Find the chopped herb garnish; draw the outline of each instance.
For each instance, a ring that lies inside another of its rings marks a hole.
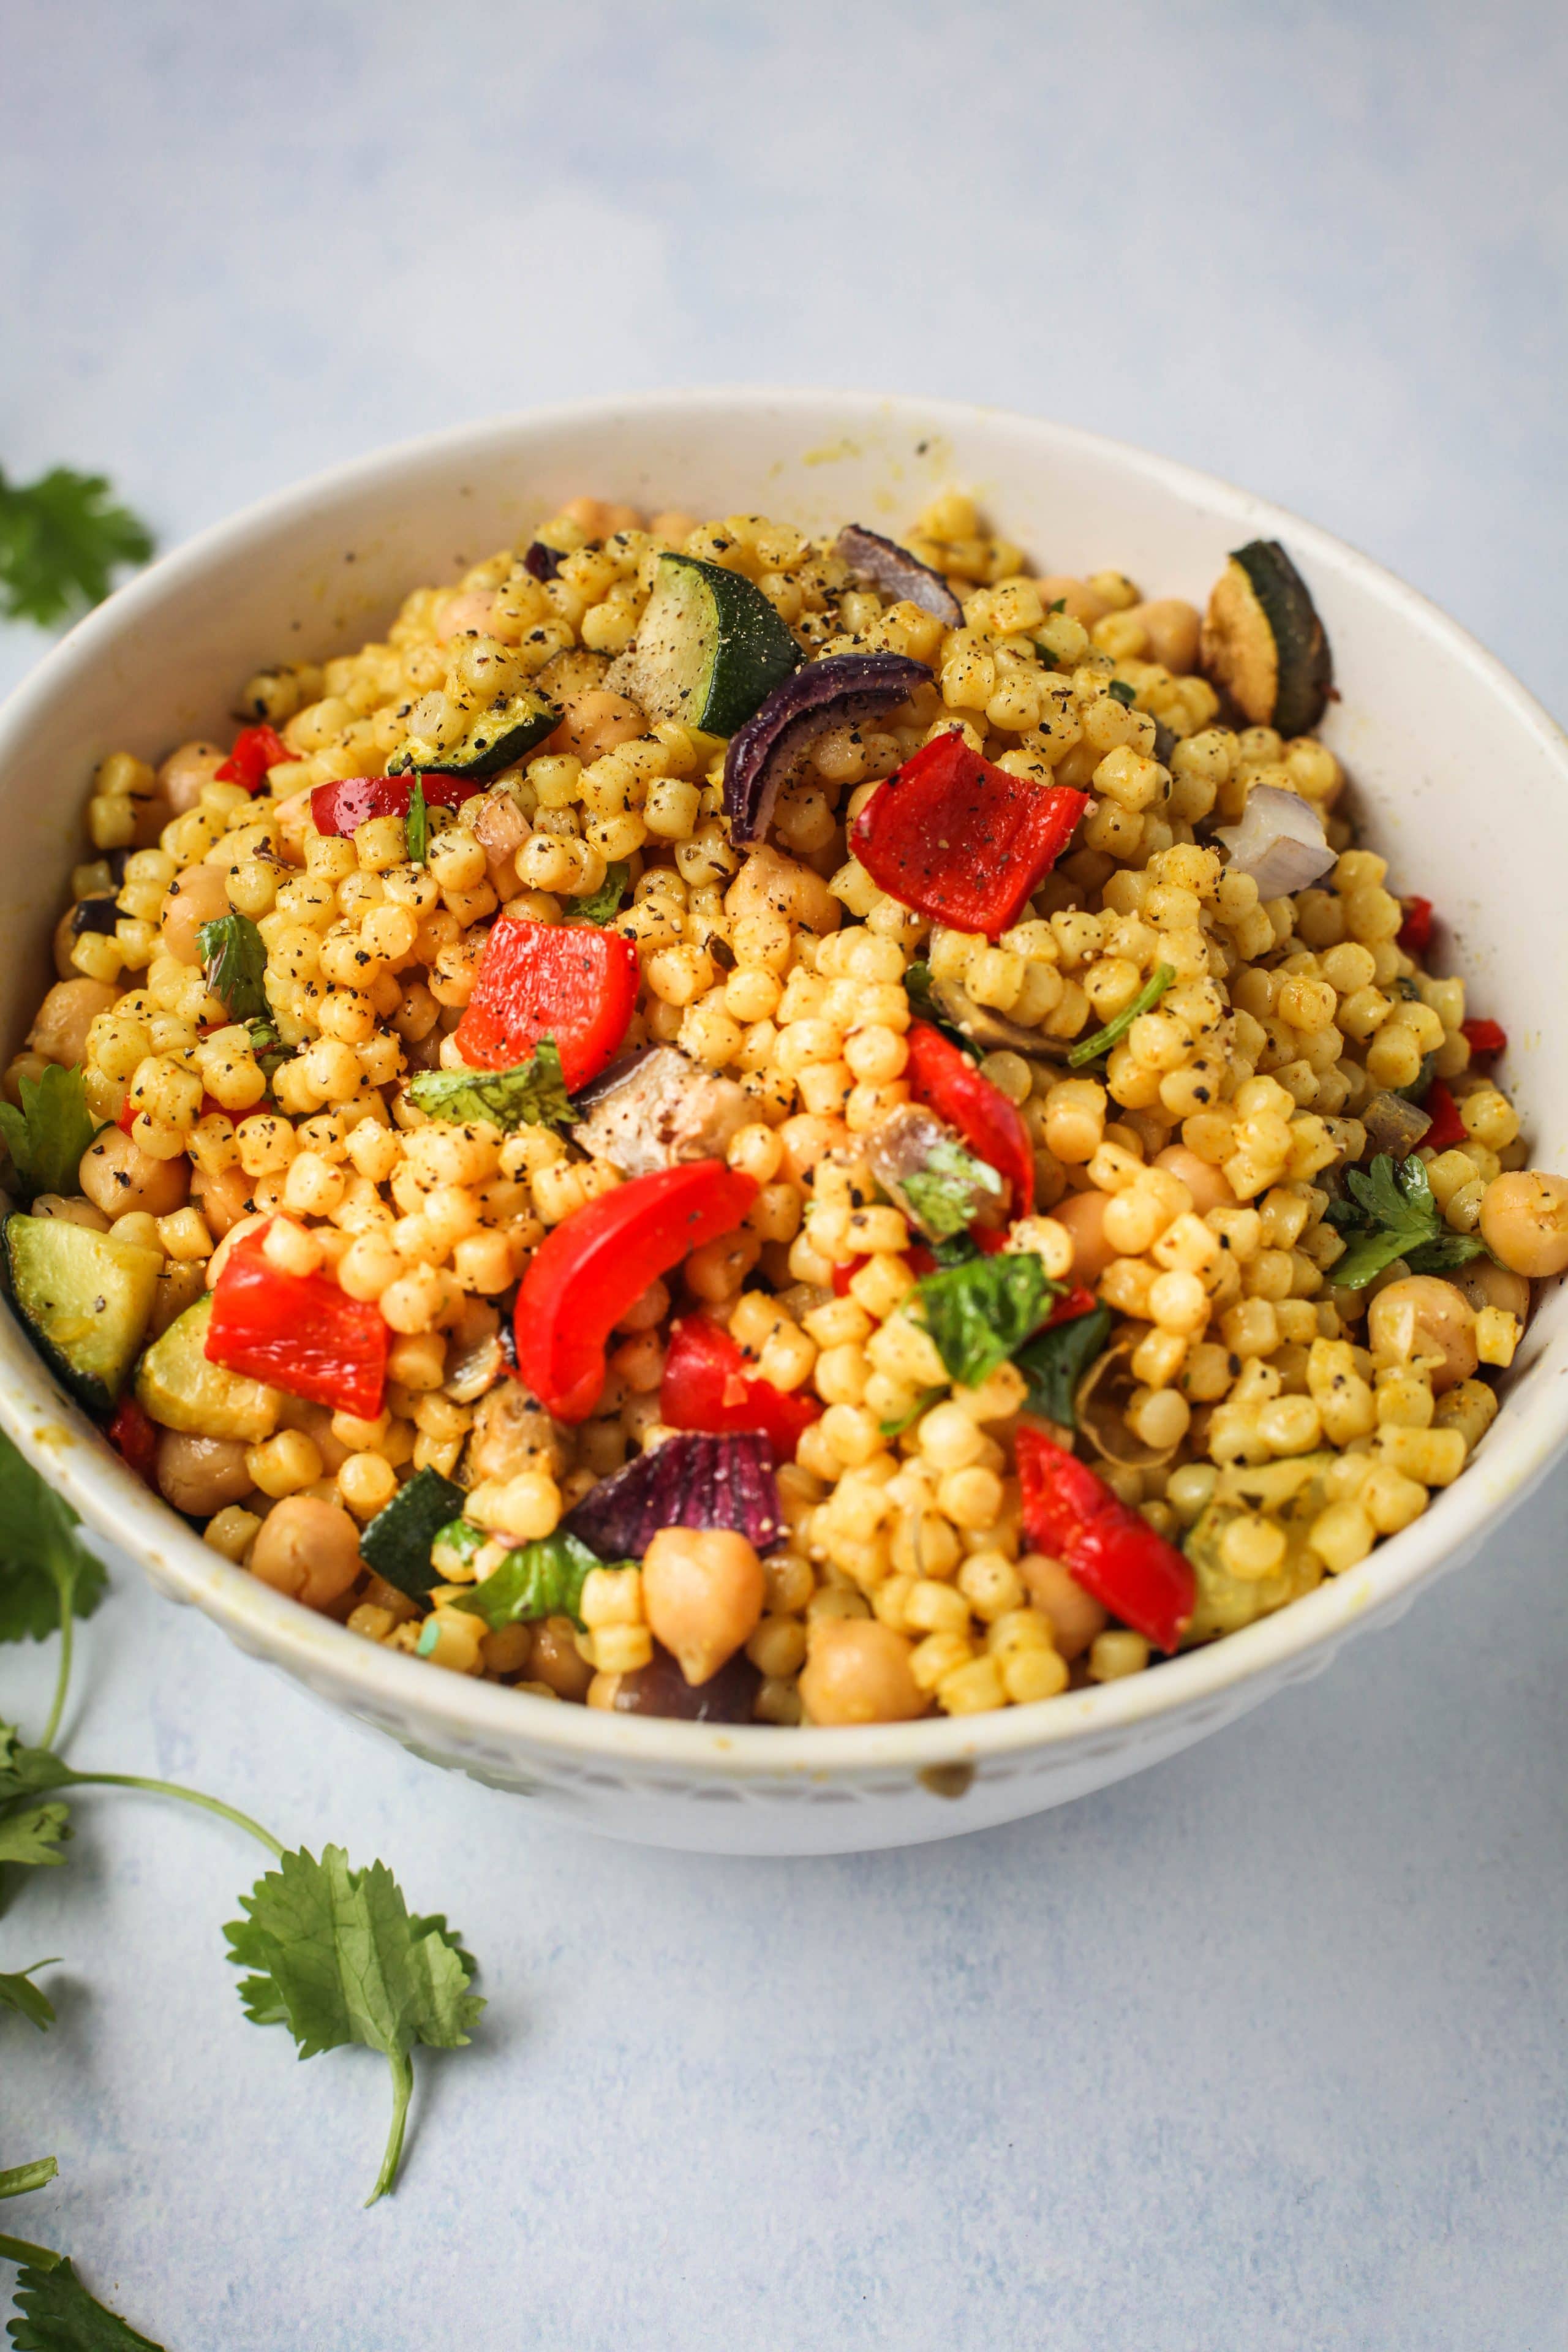
[[[919,1316],[932,1339],[952,1381],[976,1388],[1037,1330],[1049,1301],[1062,1287],[1047,1276],[1041,1259],[1032,1252],[982,1256],[923,1277],[916,1286]]]
[[[1352,1200],[1331,1202],[1325,1218],[1349,1240],[1345,1253],[1328,1271],[1328,1279],[1335,1287],[1362,1288],[1400,1258],[1415,1273],[1445,1273],[1483,1254],[1485,1245],[1478,1235],[1456,1234],[1446,1228],[1431,1189],[1425,1162],[1413,1154],[1396,1162],[1386,1153],[1375,1156],[1369,1171],[1349,1170],[1345,1181]]]
[[[1067,600],[1065,595],[1053,600],[1047,608],[1048,613],[1055,614],[1064,613],[1067,607]]]
[[[29,1200],[42,1193],[76,1194],[79,1161],[99,1129],[87,1107],[83,1072],[79,1066],[66,1068],[51,1063],[36,1078],[22,1075],[18,1083],[21,1108],[0,1100],[0,1129],[16,1179],[15,1190]]]
[[[101,601],[109,593],[114,571],[121,565],[143,563],[153,551],[153,537],[133,512],[111,502],[108,478],[58,467],[29,485],[10,485],[0,471],[0,615],[47,626]]]
[[[78,2279],[69,2259],[39,2247],[9,2257],[23,2262],[16,2279],[16,2304],[19,2316],[10,2322],[7,2332],[14,2352],[163,2352],[163,2347],[138,2332],[92,2296]],[[0,2241],[0,2252],[23,2242]]]
[[[1076,1427],[1075,1397],[1082,1375],[1107,1346],[1111,1324],[1110,1309],[1101,1306],[1046,1328],[1016,1352],[1014,1360],[1027,1381],[1029,1391],[1023,1410],[1070,1427]]]
[[[1136,689],[1127,681],[1113,679],[1108,687],[1108,694],[1125,707],[1131,707],[1136,700]]]
[[[604,881],[597,890],[569,900],[563,909],[572,919],[582,919],[602,926],[610,922],[620,910],[630,878],[628,863],[617,861],[607,865]]]
[[[250,1050],[266,1077],[270,1080],[284,1063],[293,1058],[298,1049],[285,1045],[277,1028],[268,1019],[259,1019],[250,1023]]]
[[[1103,1028],[1075,1044],[1068,1057],[1070,1067],[1079,1068],[1110,1052],[1124,1037],[1136,1019],[1152,1009],[1175,980],[1174,968],[1162,962],[1128,1006]]]
[[[540,1037],[531,1060],[504,1070],[436,1069],[418,1073],[409,1083],[408,1092],[416,1106],[431,1117],[459,1123],[483,1120],[506,1131],[524,1125],[558,1126],[569,1123],[576,1115],[563,1084],[559,1053],[552,1036]]]
[[[232,912],[202,925],[197,931],[197,949],[204,965],[208,990],[221,1001],[231,1023],[269,1020],[269,1008],[264,983],[267,962],[267,948],[256,923],[241,913]]]
[[[1415,1079],[1408,1086],[1395,1090],[1400,1097],[1418,1107],[1423,1106],[1436,1073],[1436,1050],[1434,1049],[1424,1055]]]
[[[969,1152],[955,1138],[943,1137],[932,1145],[922,1167],[899,1179],[900,1186],[918,1223],[932,1240],[944,1240],[966,1229],[973,1222],[978,1207],[977,1193],[1002,1202],[1007,1189],[995,1170]]]
[[[405,819],[405,856],[409,862],[423,864],[426,861],[428,825],[426,801],[421,778],[416,773],[411,787],[408,805]]]
[[[531,1622],[553,1615],[567,1615],[579,1623],[583,1587],[589,1572],[604,1564],[584,1542],[566,1529],[557,1529],[551,1537],[515,1548],[505,1556],[494,1571],[460,1596],[450,1605],[482,1618],[492,1631],[510,1624]]]
[[[880,1433],[885,1438],[893,1439],[900,1436],[946,1393],[942,1388],[931,1388],[921,1392],[904,1413],[892,1419],[882,1421],[879,1424]]]

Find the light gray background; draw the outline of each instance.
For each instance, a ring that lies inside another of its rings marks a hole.
[[[361,2053],[294,2065],[286,2039],[243,2024],[217,1933],[253,1864],[237,1835],[132,1798],[83,1800],[74,1858],[0,1921],[0,1967],[58,1951],[56,2032],[0,2023],[0,2163],[57,2150],[61,2187],[11,2210],[174,2352],[642,2352],[642,2347],[1059,2347],[1059,2352],[1558,2347],[1566,2333],[1563,1478],[1461,1576],[1320,1680],[1160,1771],[1029,1825],[902,1855],[778,1864],[695,1860],[570,1841],[506,1798],[427,1770],[327,1715],[144,1590],[129,1566],[83,1641],[77,1760],[199,1779],[297,1839],[386,1857],[419,1906],[447,1906],[481,1955],[490,2004],[475,2053],[426,2063],[403,2192],[363,2215],[385,2111],[378,2063]],[[105,467],[169,541],[310,469],[428,426],[580,392],[697,381],[843,382],[991,399],[1117,433],[1237,478],[1350,537],[1445,604],[1560,711],[1568,709],[1563,603],[1567,34],[1548,5],[0,5],[0,461],[21,476],[57,459]],[[37,1702],[48,1657],[0,1656],[0,1712]],[[21,676],[43,641],[0,631],[0,680]]]

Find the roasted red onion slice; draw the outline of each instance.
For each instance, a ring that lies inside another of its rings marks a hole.
[[[527,548],[522,558],[524,568],[533,579],[542,582],[547,582],[556,577],[563,559],[562,552],[535,539]]]
[[[724,807],[733,842],[742,845],[760,841],[765,834],[778,793],[804,757],[813,739],[834,728],[852,725],[899,704],[932,677],[929,667],[903,656],[879,654],[830,656],[808,663],[775,688],[730,740],[724,767]]]
[[[1230,851],[1229,872],[1251,876],[1257,884],[1260,901],[1290,895],[1306,887],[1336,863],[1336,853],[1328,845],[1321,815],[1300,794],[1280,788],[1258,784],[1250,792],[1240,824],[1215,828],[1215,837]]]
[[[857,523],[844,527],[836,543],[836,553],[855,572],[868,579],[880,593],[915,604],[952,628],[963,626],[963,613],[959,599],[942,575],[895,542]]]
[[[640,1559],[656,1534],[668,1527],[730,1529],[744,1535],[760,1553],[778,1542],[783,1532],[772,1449],[765,1436],[749,1432],[717,1435],[682,1432],[595,1486],[563,1522],[565,1528],[605,1559]]]

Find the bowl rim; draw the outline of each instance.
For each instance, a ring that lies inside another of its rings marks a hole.
[[[479,1740],[570,1760],[742,1780],[816,1781],[1075,1749],[1138,1727],[1150,1736],[1227,1702],[1235,1713],[1287,1675],[1313,1673],[1358,1625],[1386,1615],[1468,1551],[1543,1477],[1568,1442],[1568,1382],[1526,1373],[1512,1424],[1491,1432],[1484,1454],[1422,1517],[1352,1568],[1266,1619],[1139,1675],[1032,1706],[899,1724],[840,1727],[702,1724],[592,1710],[430,1669],[426,1662],[379,1647],[268,1588],[210,1549],[111,1454],[98,1429],[65,1400],[18,1330],[18,1360],[0,1363],[0,1424],[94,1529],[146,1567],[160,1590],[195,1602],[243,1647],[366,1715],[469,1746]],[[842,425],[874,434],[908,422],[956,436],[979,425],[1039,435],[1068,457],[1094,458],[1250,531],[1283,536],[1379,597],[1399,620],[1484,684],[1568,781],[1568,737],[1497,658],[1429,600],[1346,541],[1284,509],[1200,469],[1077,426],[980,404],[853,389],[718,385],[605,395],[498,415],[401,442],[321,470],[207,527],[153,563],[70,630],[0,704],[0,763],[62,688],[213,562],[275,540],[326,500],[393,485],[434,460],[470,454],[477,467],[537,436],[595,421],[644,422],[747,409],[788,425],[830,409]]]

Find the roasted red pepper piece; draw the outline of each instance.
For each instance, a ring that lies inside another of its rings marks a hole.
[[[371,818],[388,814],[405,815],[409,807],[413,779],[405,775],[353,777],[315,787],[311,793],[311,819],[319,834],[349,836]],[[428,774],[421,778],[426,804],[455,808],[483,788],[478,782],[462,777]]]
[[[1025,1422],[1018,1428],[1016,1443],[1024,1527],[1032,1544],[1063,1563],[1073,1577],[1112,1614],[1165,1652],[1174,1651],[1195,1606],[1195,1582],[1190,1562],[1137,1512],[1122,1503],[1094,1472],[1036,1427]]]
[[[239,782],[252,796],[265,785],[269,767],[299,761],[302,755],[292,751],[269,725],[262,724],[243,730],[237,739],[227,760],[215,772],[216,780]]]
[[[633,1016],[639,981],[639,965],[633,943],[614,930],[584,923],[554,926],[502,915],[489,932],[468,1003],[455,1034],[462,1057],[471,1066],[500,1069],[528,1059],[541,1036],[552,1035],[559,1052],[564,1087],[571,1093],[598,1075],[615,1056]]]
[[[267,1228],[262,1226],[231,1249],[216,1283],[204,1350],[209,1360],[295,1395],[372,1421],[382,1410],[390,1331],[376,1305],[353,1299],[325,1275],[294,1276],[271,1264],[263,1247]]]
[[[603,1391],[606,1372],[605,1343],[617,1321],[654,1282],[703,1244],[739,1225],[757,1194],[756,1181],[714,1159],[679,1165],[626,1182],[589,1202],[552,1231],[529,1264],[519,1292],[514,1318],[518,1376],[553,1416],[567,1423],[579,1423],[591,1413]]]
[[[1405,952],[1413,956],[1423,956],[1430,947],[1435,918],[1434,903],[1423,897],[1412,896],[1403,898],[1404,919],[1397,936],[1397,944]]]
[[[1467,1135],[1456,1101],[1449,1088],[1442,1080],[1434,1078],[1429,1085],[1422,1107],[1430,1118],[1431,1125],[1419,1140],[1421,1145],[1439,1153],[1466,1142]]]
[[[1094,1311],[1099,1302],[1092,1291],[1082,1286],[1075,1286],[1057,1300],[1042,1328],[1050,1328]]]
[[[912,1097],[958,1130],[972,1151],[1003,1177],[1011,1192],[1006,1214],[1011,1221],[1031,1213],[1034,1200],[1034,1155],[1027,1130],[1016,1106],[956,1047],[931,1024],[916,1020],[908,1033],[909,1056],[906,1072]]]
[[[1461,1024],[1462,1034],[1469,1044],[1472,1058],[1494,1058],[1506,1053],[1508,1045],[1507,1034],[1500,1024],[1491,1018],[1479,1017],[1467,1020]]]
[[[931,740],[875,792],[854,823],[849,842],[856,856],[880,887],[916,910],[955,929],[995,939],[1016,920],[1033,889],[1066,847],[1089,803],[1089,795],[1066,787],[1037,785],[985,761],[954,731]]]
[[[108,1440],[130,1467],[156,1493],[155,1465],[158,1434],[156,1426],[133,1397],[121,1400],[107,1427]]]
[[[803,1431],[821,1415],[822,1405],[805,1394],[783,1391],[757,1374],[754,1365],[736,1341],[718,1325],[700,1314],[680,1320],[672,1329],[660,1392],[660,1413],[670,1427],[715,1434],[755,1431],[768,1437],[776,1462],[793,1460]]]

